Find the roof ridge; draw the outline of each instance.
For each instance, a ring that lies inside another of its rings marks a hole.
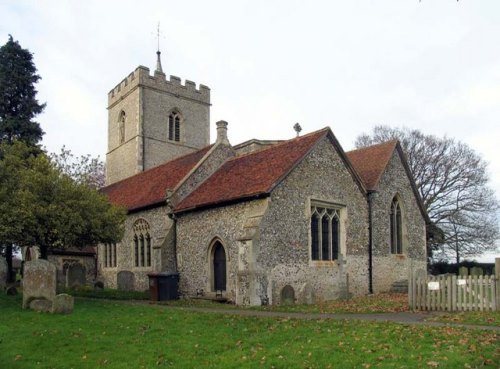
[[[346,154],[349,153],[357,151],[364,150],[376,147],[378,146],[387,145],[391,143],[392,143],[395,145],[400,141],[397,139],[392,139],[386,141],[374,144],[367,146],[362,147],[347,151]]]
[[[300,140],[313,135],[318,134],[322,131],[328,132],[331,129],[328,127],[324,127],[324,128],[314,131],[308,133],[302,136],[295,137],[291,139],[286,140],[282,140],[282,141],[268,147],[260,149],[260,150],[253,151],[239,155],[237,155],[234,157],[228,160],[228,162],[234,160],[252,155],[264,152],[271,149],[275,149],[276,147],[291,143],[293,141],[295,141]],[[244,141],[243,143],[247,142],[248,141]]]

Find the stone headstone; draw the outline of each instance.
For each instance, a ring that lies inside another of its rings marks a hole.
[[[69,288],[85,285],[86,281],[86,272],[85,268],[82,264],[78,263],[76,263],[69,266],[66,273],[66,287]]]
[[[32,299],[29,303],[29,308],[35,311],[42,312],[50,312],[52,308],[52,301],[50,301],[44,298],[35,298],[37,299]]]
[[[462,276],[468,276],[469,272],[468,273],[468,268],[466,267],[460,267],[459,270],[459,275]]]
[[[299,303],[304,304],[313,304],[314,302],[314,294],[312,286],[308,283],[305,283],[300,290],[299,293],[300,298],[299,299]]]
[[[23,308],[29,307],[32,300],[39,299],[45,299],[52,303],[56,294],[56,268],[54,264],[42,259],[38,259],[32,261],[26,262],[24,267],[23,286]]]
[[[5,258],[1,257],[0,257],[0,290],[1,290],[5,289],[7,281],[7,264]]]
[[[17,288],[14,286],[9,286],[6,290],[6,294],[12,296],[17,295],[18,293]]]
[[[282,289],[281,294],[281,304],[284,305],[290,305],[295,303],[295,292],[292,286],[288,285],[287,285]]]
[[[72,313],[74,305],[74,300],[73,296],[66,294],[60,294],[56,295],[52,305],[52,309],[51,312],[59,314],[68,314]]]
[[[479,267],[472,267],[470,271],[470,275],[475,276],[479,276],[483,275],[483,269]]]
[[[130,291],[134,290],[134,281],[135,277],[133,272],[127,271],[119,271],[117,275],[117,286],[119,290]]]

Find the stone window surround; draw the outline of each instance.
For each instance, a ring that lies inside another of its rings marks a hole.
[[[402,199],[398,192],[391,199],[389,206],[388,229],[388,244],[389,254],[398,259],[402,259],[406,258],[407,247],[408,237],[406,223],[406,213]],[[392,210],[395,201],[399,207],[400,211],[401,219],[400,229],[401,233],[401,244],[399,247],[401,252],[397,253],[393,252],[392,238],[391,219],[393,215]]]
[[[133,227],[134,236],[132,238],[132,254],[134,259],[133,268],[137,270],[151,270],[152,266],[152,249],[154,248],[152,244],[152,238],[150,235],[150,226],[148,222],[143,218],[139,218],[134,222]]]
[[[118,141],[119,145],[123,144],[125,141],[125,130],[126,118],[126,114],[124,110],[121,110],[118,116]]]
[[[102,250],[103,256],[103,268],[109,269],[118,267],[117,266],[117,247],[116,243],[110,243],[112,244],[107,243],[109,244],[103,244]]]
[[[308,242],[309,262],[309,266],[316,267],[329,267],[338,266],[341,261],[346,259],[346,234],[347,212],[347,206],[340,202],[333,200],[319,200],[315,198],[309,198],[306,202],[307,209],[306,210],[306,214],[308,225]],[[339,216],[339,254],[337,260],[312,260],[312,246],[311,225],[312,207],[321,207],[336,210]]]
[[[183,130],[184,124],[184,117],[183,115],[178,108],[173,108],[173,109],[169,111],[168,115],[167,124],[167,142],[178,143],[183,143],[184,141],[184,134]],[[177,141],[175,138],[175,120],[176,116],[179,119],[178,124],[178,128],[179,132],[178,133],[179,138]],[[171,137],[171,117],[172,119],[173,117],[174,121],[173,127],[174,131],[172,135],[173,138],[169,138]]]

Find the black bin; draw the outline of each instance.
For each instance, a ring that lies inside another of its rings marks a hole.
[[[178,299],[178,291],[179,273],[148,273],[149,280],[150,292],[150,300],[154,301],[158,301],[173,300]]]

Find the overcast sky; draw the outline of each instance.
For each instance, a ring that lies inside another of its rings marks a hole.
[[[48,103],[45,111],[38,119],[46,133],[43,142],[49,151],[58,151],[64,145],[78,155],[90,154],[104,158],[107,144],[107,93],[140,64],[154,70],[156,54],[156,26],[161,23],[160,47],[164,72],[210,86],[212,99],[211,117],[212,137],[215,138],[215,122],[222,119],[229,122],[229,139],[234,144],[253,138],[266,139],[286,139],[294,136],[293,124],[299,122],[306,133],[329,125],[346,151],[352,149],[356,136],[379,124],[417,128],[428,134],[447,135],[466,142],[488,162],[492,186],[500,196],[500,0],[419,0],[239,1],[107,1],[3,0],[0,4],[0,44],[4,44],[10,34],[34,54],[34,60],[42,79],[38,85],[40,101]]]

